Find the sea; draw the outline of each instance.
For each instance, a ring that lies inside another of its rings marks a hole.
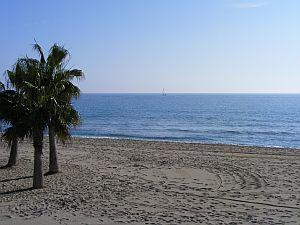
[[[300,94],[178,94],[82,94],[79,100],[74,101],[74,105],[81,115],[82,122],[79,127],[72,129],[71,133],[76,136],[89,137],[114,138],[140,140],[174,141],[179,142],[230,144],[252,146],[277,147],[300,148]]]

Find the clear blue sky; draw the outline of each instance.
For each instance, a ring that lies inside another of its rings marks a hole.
[[[18,0],[2,0],[1,4],[0,25],[0,71],[10,68],[17,58],[26,54],[33,57],[32,46],[35,37],[46,50],[55,42],[65,45],[72,55],[70,65],[84,70],[87,78],[79,85],[84,92],[159,92],[164,88],[169,92],[271,92],[300,93],[300,0],[86,0],[54,0],[48,1]]]

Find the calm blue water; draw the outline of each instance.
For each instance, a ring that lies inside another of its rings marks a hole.
[[[159,94],[83,94],[78,102],[73,103],[81,114],[83,121],[80,127],[72,131],[73,135],[104,137],[157,140],[209,143],[219,143],[262,146],[300,147],[300,95],[276,95],[244,94],[168,94],[166,97]]]

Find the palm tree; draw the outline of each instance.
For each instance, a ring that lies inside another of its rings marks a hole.
[[[77,69],[66,69],[67,63],[68,63],[69,53],[64,47],[54,44],[51,48],[46,61],[42,47],[36,43],[33,48],[39,53],[40,59],[39,63],[40,65],[39,69],[40,73],[45,79],[45,95],[50,97],[47,98],[48,114],[48,122],[47,122],[49,134],[49,170],[47,174],[51,174],[58,173],[59,171],[56,146],[56,135],[60,140],[65,141],[70,135],[69,131],[71,126],[75,126],[79,124],[80,119],[78,114],[73,107],[71,102],[73,98],[78,98],[80,94],[80,89],[72,83],[74,78],[79,79],[83,78],[84,76],[82,71]]]
[[[23,97],[17,90],[11,89],[5,89],[5,85],[0,82],[0,120],[6,124],[11,126],[4,130],[2,137],[8,144],[10,148],[10,154],[9,159],[7,164],[0,168],[6,168],[14,166],[17,164],[18,150],[18,140],[22,139],[30,133],[28,126],[24,122],[28,113],[27,109],[23,103]],[[10,86],[8,82],[7,87]],[[9,70],[8,73],[12,73]]]
[[[8,142],[8,146],[10,147],[10,154],[8,162],[8,164],[1,168],[7,168],[16,165],[17,161],[18,151],[18,131],[16,128],[19,122],[25,115],[25,109],[24,109],[22,104],[20,104],[21,102],[21,97],[16,91],[12,90],[5,90],[0,93],[0,120],[7,124],[10,124],[11,126],[5,129],[3,134],[2,137],[3,138]]]
[[[47,118],[48,114],[47,109],[45,98],[45,87],[43,78],[39,72],[39,61],[34,59],[28,58],[24,58],[18,59],[13,71],[8,71],[8,76],[10,82],[17,91],[22,97],[22,101],[17,106],[23,105],[26,110],[25,118],[19,120],[17,124],[13,127],[12,132],[13,134],[17,133],[17,136],[21,136],[18,132],[29,135],[33,139],[34,153],[34,167],[33,184],[33,188],[43,188],[43,182],[42,157],[43,141],[44,131],[47,125]],[[8,112],[11,112],[11,109],[7,109]]]
[[[5,136],[10,142],[14,137],[21,138],[28,136],[33,139],[34,153],[34,165],[33,188],[43,188],[43,176],[42,157],[44,133],[47,127],[49,131],[50,151],[50,158],[49,169],[50,173],[54,173],[58,172],[58,166],[55,139],[55,135],[64,142],[70,135],[70,127],[78,125],[80,120],[79,115],[72,105],[72,100],[79,97],[80,91],[71,81],[75,78],[83,78],[83,74],[81,70],[74,69],[66,70],[67,60],[69,54],[67,50],[55,44],[51,49],[46,62],[41,46],[36,43],[33,48],[40,54],[40,60],[33,59],[27,57],[18,59],[12,71],[7,71],[9,81],[14,89],[12,94],[19,102],[15,103],[22,114],[15,123],[9,114],[13,109],[10,107],[4,107],[2,111],[3,119],[13,125],[5,131]],[[3,101],[9,99],[3,97]]]

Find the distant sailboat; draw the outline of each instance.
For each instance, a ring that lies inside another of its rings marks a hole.
[[[162,96],[166,96],[167,95],[164,88],[163,88],[162,92]]]

